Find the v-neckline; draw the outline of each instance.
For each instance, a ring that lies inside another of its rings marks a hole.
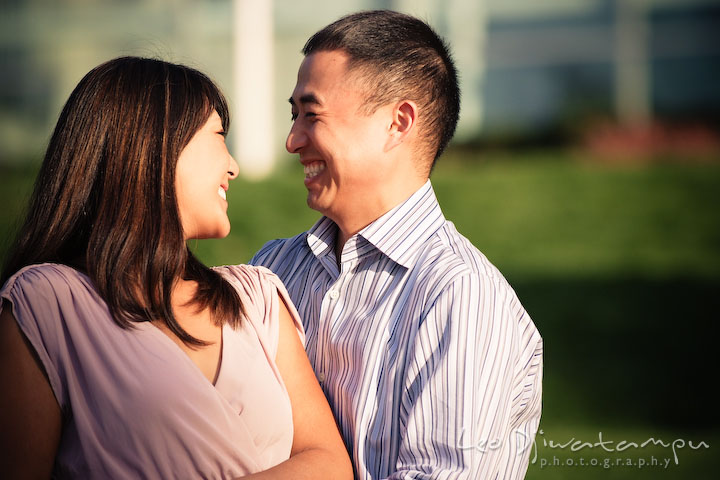
[[[170,342],[177,352],[189,362],[197,373],[212,386],[216,387],[222,372],[225,354],[226,332],[226,328],[228,328],[227,322],[221,326],[220,345],[220,351],[214,377],[212,381],[205,376],[201,369],[180,346],[157,326],[149,321],[136,324],[139,326],[145,324],[149,324],[149,329],[153,330],[168,342]],[[83,271],[69,265],[48,263],[50,265],[61,265],[69,268],[76,272],[85,282],[90,290],[99,296],[99,294],[88,274]]]
[[[227,324],[223,324],[221,327],[220,342],[220,351],[218,357],[218,362],[215,371],[215,375],[213,381],[209,382],[216,388],[221,372],[223,368],[226,346],[226,330]]]
[[[202,370],[184,350],[169,336],[165,333],[157,326],[151,322],[144,322],[149,324],[149,328],[155,331],[156,335],[160,336],[166,341],[170,343],[177,353],[183,357],[201,377],[213,387],[216,387],[222,372],[225,354],[226,332],[227,324],[223,324],[221,327],[220,344],[220,350],[214,377],[212,381],[204,374]]]

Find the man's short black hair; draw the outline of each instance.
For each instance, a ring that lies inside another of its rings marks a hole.
[[[460,94],[456,69],[446,44],[427,23],[408,15],[388,10],[376,10],[355,13],[344,17],[327,26],[313,35],[304,46],[303,54],[307,56],[315,52],[341,50],[349,56],[349,69],[359,73],[369,95],[365,104],[369,113],[381,106],[397,100],[406,99],[416,101],[423,121],[422,132],[427,138],[426,146],[428,153],[432,153],[432,167],[454,134],[459,115]]]

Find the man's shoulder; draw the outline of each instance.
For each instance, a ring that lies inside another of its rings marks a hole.
[[[475,245],[457,230],[451,221],[446,220],[442,226],[426,242],[422,249],[417,261],[420,267],[426,269],[430,272],[445,272],[446,277],[474,276],[492,279],[504,279],[501,273]]]
[[[277,253],[284,250],[302,247],[304,243],[306,246],[306,238],[307,232],[302,232],[292,237],[286,238],[279,238],[267,241],[255,254],[249,263],[254,265],[261,264],[257,261],[268,257],[277,255]]]
[[[420,286],[425,289],[427,299],[434,299],[450,294],[455,298],[474,299],[475,305],[502,305],[502,310],[522,324],[531,322],[514,289],[495,265],[468,239],[457,231],[452,222],[446,221],[444,225],[434,234],[425,250],[425,255],[420,257],[415,267],[415,274],[420,280]],[[536,331],[534,325],[531,330]]]
[[[306,255],[311,253],[307,243],[307,232],[302,232],[292,237],[275,239],[269,241],[263,245],[248,263],[252,265],[264,266],[269,268],[274,271],[276,266],[286,262],[290,259],[296,260]]]

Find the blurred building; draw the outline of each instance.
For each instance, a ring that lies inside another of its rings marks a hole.
[[[461,73],[463,93],[462,115],[457,140],[466,142],[492,138],[531,138],[575,129],[599,117],[624,122],[645,122],[655,119],[701,122],[717,127],[720,117],[720,0],[707,0],[385,0],[312,1],[274,0],[272,12],[273,43],[272,80],[273,103],[267,107],[274,118],[274,151],[281,155],[289,122],[288,96],[292,90],[304,40],[320,27],[351,11],[374,8],[394,8],[425,18],[451,42]],[[0,163],[40,158],[62,104],[81,77],[91,68],[107,59],[126,54],[153,56],[188,64],[210,74],[233,101],[233,0],[2,0],[0,7]],[[234,105],[233,116],[253,117],[242,105]]]
[[[514,136],[550,134],[581,128],[589,122],[605,119],[628,125],[639,124],[655,121],[703,124],[716,127],[720,124],[720,1],[710,0],[593,0],[534,2],[497,0],[497,7],[489,12],[487,66],[482,95],[484,104],[483,135]]]

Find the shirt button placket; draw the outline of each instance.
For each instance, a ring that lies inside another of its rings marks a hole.
[[[318,332],[318,346],[322,346],[322,348],[318,348],[316,352],[317,358],[314,366],[321,369],[315,372],[319,383],[323,384],[327,377],[324,370],[328,366],[325,361],[324,356],[326,345],[329,340],[329,329],[334,308],[335,302],[340,296],[337,287],[333,286],[327,293],[325,298],[322,303],[321,310],[322,321],[318,323],[320,328]]]

